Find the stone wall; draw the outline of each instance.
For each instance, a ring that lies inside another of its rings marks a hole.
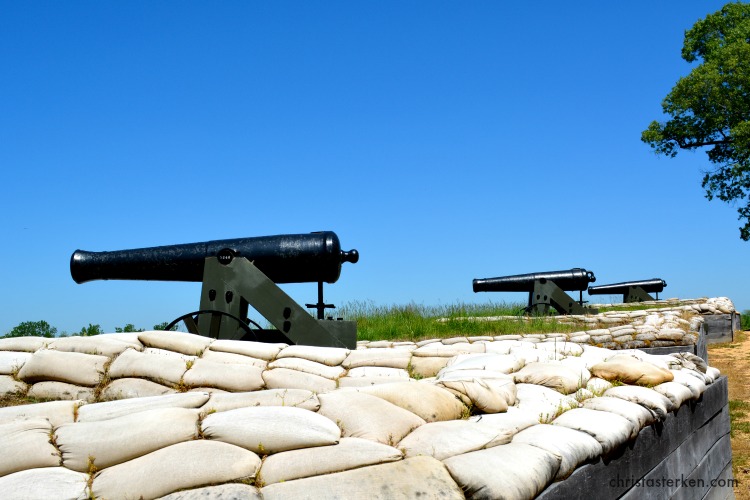
[[[576,470],[613,460],[642,439],[643,431],[664,425],[683,408],[699,406],[705,391],[719,380],[719,372],[692,354],[653,355],[623,348],[638,335],[654,334],[653,343],[674,329],[683,332],[677,343],[692,338],[694,322],[668,310],[635,315],[630,330],[611,326],[606,333],[559,334],[441,339],[418,342],[366,342],[354,350],[219,340],[182,333],[149,332],[54,339],[32,338],[0,339],[0,395],[13,402],[48,401],[0,408],[0,441],[6,445],[0,460],[0,487],[4,498],[333,498],[501,498],[532,498],[558,483],[574,479]],[[608,342],[615,342],[620,350],[605,349]]]

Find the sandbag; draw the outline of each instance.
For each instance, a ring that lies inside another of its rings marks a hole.
[[[340,426],[343,437],[359,437],[391,445],[399,442],[403,437],[414,429],[425,423],[424,419],[408,411],[378,397],[350,390],[345,390],[318,395],[321,405],[318,414],[326,417]]]
[[[705,375],[709,378],[710,378],[712,384],[717,378],[721,377],[721,373],[718,368],[709,366],[706,370]]]
[[[210,345],[209,350],[237,354],[268,361],[275,359],[279,352],[288,346],[288,344],[282,343],[270,343],[250,341],[229,340],[221,339],[215,341]]]
[[[401,350],[390,348],[369,348],[365,349],[351,351],[345,360],[343,361],[342,366],[347,369],[366,366],[373,367],[385,367],[406,369],[411,360],[411,352],[406,350]]]
[[[121,378],[113,381],[104,388],[101,397],[104,401],[134,398],[157,396],[168,394],[175,394],[177,391],[172,388],[144,379],[134,378]]]
[[[671,382],[666,382],[653,387],[653,390],[666,397],[670,400],[674,409],[680,408],[687,400],[694,399],[692,393],[688,387],[673,381]]]
[[[596,396],[600,396],[607,390],[613,386],[613,384],[607,380],[597,377],[591,377],[587,383],[586,388],[592,392]]]
[[[108,335],[97,335],[95,336],[77,336],[56,338],[48,345],[48,349],[66,352],[73,352],[102,355],[109,357],[118,355],[128,348],[133,348],[134,344],[109,337]]]
[[[85,401],[78,400],[76,401],[55,401],[25,405],[0,408],[0,424],[11,422],[15,420],[42,418],[47,419],[54,428],[65,423],[73,422],[76,414],[85,404]]]
[[[693,397],[697,399],[706,389],[706,384],[703,378],[696,377],[694,371],[678,369],[680,370],[670,370],[673,376],[673,382],[675,382],[685,386],[690,390]]]
[[[187,369],[187,363],[183,360],[176,357],[164,356],[158,354],[139,352],[132,349],[128,349],[117,357],[112,363],[109,369],[109,375],[111,379],[126,378],[146,378],[166,386],[177,385]]]
[[[284,357],[269,363],[268,369],[281,368],[291,369],[324,377],[333,380],[337,379],[343,375],[346,370],[340,366],[331,366],[301,358],[289,357]]]
[[[159,356],[179,359],[186,364],[194,362],[200,356],[186,354],[176,351],[152,347],[146,347],[141,351],[145,354],[157,355]]]
[[[144,346],[164,349],[189,355],[200,356],[207,347],[213,342],[212,338],[194,334],[182,332],[168,331],[147,331],[139,333],[138,338]]]
[[[552,389],[543,386],[531,384],[516,384],[516,407],[532,415],[541,423],[548,423],[558,415],[563,412],[578,407],[580,403],[573,397],[564,395]]]
[[[104,374],[104,365],[109,362],[109,358],[105,356],[93,355],[71,352],[63,352],[43,349],[34,353],[31,359],[26,362],[18,373],[18,378],[28,383],[43,381],[56,381],[65,382],[77,385],[92,387],[98,385]]]
[[[133,346],[137,350],[142,350],[144,346],[137,337],[142,332],[116,332],[114,333],[106,333],[107,338],[127,343]]]
[[[6,375],[17,374],[20,369],[33,355],[32,353],[15,351],[0,351],[0,375]]]
[[[373,387],[358,389],[359,392],[376,396],[419,416],[427,422],[430,422],[459,419],[466,410],[465,406],[451,393],[440,387],[427,383],[399,382],[399,383],[379,385]]]
[[[552,425],[563,426],[589,434],[602,445],[602,454],[607,455],[618,448],[629,440],[632,433],[633,423],[621,416],[613,413],[582,408],[576,408],[563,413],[552,421]]]
[[[486,353],[486,344],[480,343],[471,344],[467,342],[452,344],[445,344],[441,342],[434,342],[422,346],[412,351],[412,356],[423,357],[453,357],[461,354],[474,353]]]
[[[267,457],[263,462],[258,475],[258,481],[266,486],[275,483],[326,474],[340,472],[356,468],[401,460],[404,455],[397,449],[383,444],[360,438],[341,438],[340,442],[335,445],[300,449],[278,453]]]
[[[208,393],[191,392],[184,393],[120,400],[85,405],[78,409],[77,422],[90,422],[109,419],[143,411],[164,408],[199,408],[210,398]]]
[[[337,386],[336,381],[321,376],[284,368],[277,368],[263,371],[262,375],[266,388],[271,389],[303,389],[311,391],[315,393],[323,393],[335,390]]]
[[[638,404],[620,398],[612,397],[597,397],[583,402],[583,407],[594,410],[610,412],[624,417],[632,423],[633,427],[630,438],[635,438],[642,429],[656,421],[656,415],[650,410]]]
[[[616,386],[607,390],[603,396],[617,397],[639,404],[651,410],[660,421],[666,419],[668,413],[674,409],[672,403],[668,398],[649,388],[636,386]]]
[[[228,483],[221,485],[204,487],[174,492],[168,495],[159,498],[159,500],[239,500],[263,500],[257,487],[241,483]]]
[[[27,394],[28,397],[44,400],[83,400],[89,402],[93,402],[96,398],[94,389],[80,386],[63,382],[47,381],[45,382],[38,382],[32,385]]]
[[[80,422],[62,425],[56,429],[56,443],[62,454],[62,465],[72,470],[83,472],[89,471],[91,459],[98,469],[106,468],[141,456],[170,445],[191,440],[197,437],[198,410],[181,408],[163,408],[145,411],[106,420],[90,422]]]
[[[545,450],[561,458],[561,463],[554,480],[560,480],[569,476],[579,465],[592,460],[597,460],[602,453],[602,446],[597,440],[585,433],[562,426],[555,426],[547,424],[540,424],[523,429],[513,437],[512,443],[525,443]]]
[[[276,359],[280,359],[290,357],[301,358],[332,366],[339,366],[350,353],[349,349],[328,347],[297,345],[292,345],[285,348],[277,355]]]
[[[485,352],[488,354],[495,354],[506,355],[510,354],[510,349],[513,347],[517,347],[521,345],[521,342],[518,340],[504,339],[499,338],[497,335],[494,342],[489,342],[485,344]]]
[[[511,443],[448,458],[443,462],[468,498],[527,500],[533,498],[545,488],[555,477],[560,466],[560,458],[540,448],[523,443]]]
[[[88,475],[70,470],[63,467],[45,467],[23,470],[0,478],[0,490],[3,500],[44,500],[48,499],[63,500],[81,500],[89,498],[87,490]]]
[[[4,476],[9,474],[27,469],[46,467],[55,467],[60,465],[60,455],[56,448],[51,444],[52,428],[50,422],[45,419],[35,418],[36,419],[20,420],[0,425],[0,443],[2,443],[3,451],[0,455],[0,476]]]
[[[458,396],[465,404],[470,405],[479,411],[485,413],[499,413],[507,411],[509,405],[513,404],[515,400],[515,385],[512,380],[500,379],[481,379],[473,378],[466,380],[454,380],[438,379],[435,384],[449,390]]]
[[[22,382],[16,380],[12,377],[8,375],[0,375],[0,396],[10,395],[17,394],[25,394],[28,388],[28,385]]]
[[[515,347],[510,349],[510,353],[519,359],[521,359],[525,364],[550,361],[555,358],[555,353],[541,349],[538,349],[534,347]]]
[[[211,349],[207,349],[201,358],[202,359],[219,363],[238,364],[246,364],[256,366],[262,368],[266,368],[268,361],[258,358],[227,352],[218,351]]]
[[[433,377],[452,359],[448,357],[420,357],[412,356],[412,357],[409,369],[411,376],[417,378],[426,378]]]
[[[450,359],[443,371],[464,370],[482,370],[495,371],[507,374],[520,370],[524,364],[524,360],[517,357],[511,354],[498,354],[491,353],[487,354],[463,354]]]
[[[338,388],[360,388],[386,384],[401,383],[408,379],[399,377],[387,376],[359,376],[351,377],[345,376],[337,380]]]
[[[103,470],[94,477],[92,485],[92,493],[97,498],[110,499],[133,498],[153,499],[179,490],[255,477],[261,461],[257,455],[245,449],[222,442],[203,440],[194,440],[173,445]]]
[[[206,438],[230,443],[247,449],[262,455],[302,448],[331,445],[337,443],[341,436],[341,431],[333,421],[320,414],[299,408],[270,406],[258,406],[213,413],[205,417],[201,424],[202,433]]]
[[[514,380],[517,384],[522,383],[541,385],[555,390],[563,394],[570,394],[575,392],[581,387],[585,387],[586,383],[589,379],[583,380],[583,375],[564,365],[557,363],[539,363],[534,362],[526,364],[521,370],[513,374]]]
[[[580,359],[584,360],[589,370],[595,365],[603,362],[617,355],[617,351],[612,350],[595,346],[594,345],[582,344],[583,352],[580,356]],[[589,334],[593,335],[593,331],[588,331]]]
[[[629,355],[619,355],[611,358],[604,362],[596,364],[591,367],[591,375],[611,381],[618,381],[630,385],[639,385],[646,386],[655,385],[674,380],[671,372],[647,362],[641,361]]]
[[[567,356],[571,356],[575,357],[580,356],[583,352],[583,347],[577,343],[567,341],[564,339],[556,339],[552,340],[547,340],[536,345],[537,349],[547,350],[556,353],[556,357],[554,358],[559,360]]]
[[[203,359],[197,359],[183,375],[183,381],[187,386],[214,387],[225,390],[236,392],[253,391],[261,389],[265,384],[262,377],[263,368],[247,364],[230,364],[220,363]]]
[[[23,337],[0,338],[0,351],[11,351],[28,352],[32,353],[45,347],[51,340],[50,338],[31,336]]]
[[[272,484],[261,489],[263,500],[326,500],[337,498],[379,500],[412,500],[416,498],[425,499],[464,500],[463,492],[451,477],[442,463],[430,457],[414,457],[405,460],[330,474]]]
[[[382,367],[375,367],[363,366],[361,367],[351,368],[347,373],[347,377],[351,378],[362,377],[389,377],[407,380],[410,378],[407,370],[398,368]]]
[[[317,396],[313,392],[302,389],[271,389],[251,392],[233,393],[212,393],[209,399],[200,409],[205,412],[221,412],[240,408],[262,406],[276,406],[295,407],[317,412],[320,406]]]
[[[458,420],[428,423],[419,427],[404,437],[396,446],[408,457],[424,455],[441,460],[454,456],[509,443],[515,434],[528,427],[537,424],[536,420],[522,412],[514,411],[499,414],[475,416],[465,420]]]

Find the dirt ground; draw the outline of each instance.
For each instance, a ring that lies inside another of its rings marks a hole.
[[[730,415],[732,422],[731,442],[733,457],[733,468],[734,478],[740,483],[734,487],[736,499],[741,500],[750,500],[750,332],[735,332],[734,341],[729,343],[709,345],[708,358],[709,365],[716,367],[728,377],[729,387]]]

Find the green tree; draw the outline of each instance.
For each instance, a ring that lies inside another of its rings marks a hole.
[[[653,121],[642,134],[642,141],[650,145],[659,154],[674,157],[680,149],[687,150],[707,149],[707,155],[714,168],[704,175],[702,185],[709,201],[715,197],[725,202],[738,206],[739,220],[745,220],[744,226],[740,227],[740,238],[746,241],[750,240],[750,3],[727,3],[721,10],[699,21],[685,33],[682,58],[689,63],[698,63],[686,77],[681,77],[662,103],[663,112],[671,118],[665,122]]]
[[[85,336],[92,336],[99,335],[103,333],[100,325],[96,324],[89,324],[87,327],[83,327],[78,335]]]
[[[167,330],[167,326],[169,325],[169,322],[164,322],[154,325],[153,329],[156,330],[163,330],[161,331]],[[176,328],[176,326],[171,329],[173,332]]]
[[[46,321],[27,322],[23,322],[16,326],[4,336],[6,338],[28,336],[38,336],[51,338],[56,336],[57,328],[50,326]]]
[[[115,333],[132,332],[139,332],[146,331],[143,329],[138,329],[132,324],[127,324],[123,327],[115,327]]]

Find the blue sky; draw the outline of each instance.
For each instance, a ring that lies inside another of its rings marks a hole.
[[[724,2],[675,0],[660,2],[322,2],[0,2],[0,164],[3,243],[0,247],[0,335],[23,321],[45,320],[62,331],[75,332],[91,322],[111,331],[130,322],[145,329],[198,308],[200,283],[102,281],[76,285],[70,277],[69,258],[74,250],[115,250],[249,236],[334,230],[345,248],[359,249],[360,263],[346,264],[338,283],[326,287],[326,300],[338,304],[354,300],[381,304],[525,301],[524,294],[473,294],[472,278],[583,267],[595,272],[598,284],[658,277],[669,283],[662,297],[729,296],[739,310],[750,307],[749,243],[740,241],[735,207],[705,199],[699,181],[710,166],[704,153],[681,153],[674,159],[656,157],[639,136],[651,120],[661,118],[661,100],[690,66],[679,57],[685,30]],[[315,301],[315,284],[283,286],[300,303]]]

